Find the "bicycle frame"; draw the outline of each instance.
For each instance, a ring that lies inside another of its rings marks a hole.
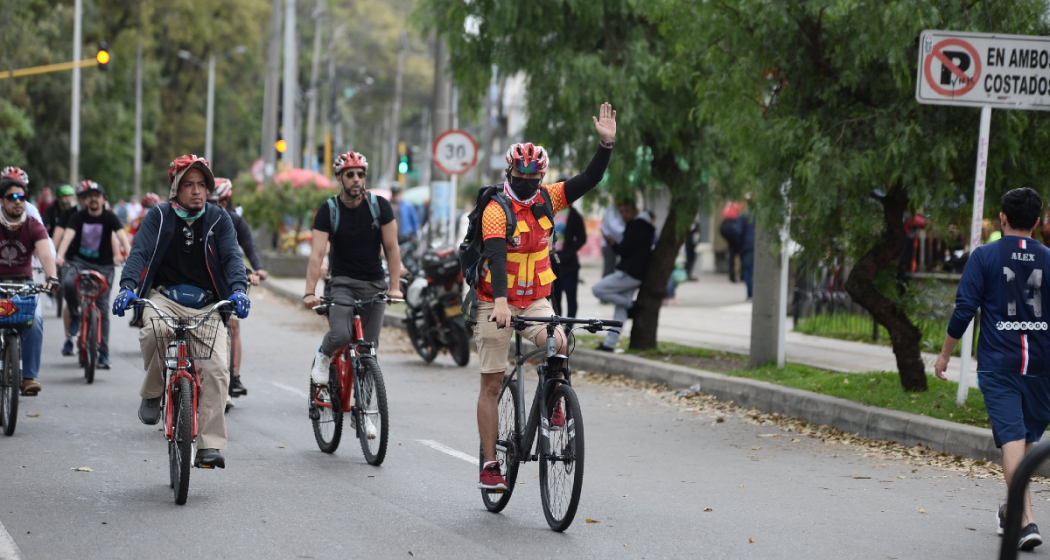
[[[360,315],[358,306],[354,306],[353,324],[351,341],[332,356],[332,363],[337,369],[342,412],[352,412],[351,397],[354,392],[358,390],[357,384],[358,380],[354,373],[357,368],[360,355],[375,356],[375,345],[364,340],[363,325]],[[331,403],[322,402],[319,397],[320,389],[313,396],[314,402],[318,407],[331,408]]]
[[[84,270],[78,272],[75,281],[75,286],[77,290],[81,317],[80,322],[80,333],[78,345],[81,348],[85,348],[86,340],[86,334],[88,331],[88,322],[91,308],[95,307],[95,303],[98,299],[108,288],[108,283],[105,277],[96,271],[92,270]],[[93,277],[93,280],[99,283],[99,293],[92,295],[88,295],[82,292],[80,288],[80,278],[85,275]],[[101,318],[102,310],[96,316],[96,344],[101,345],[102,341],[102,335]]]
[[[525,426],[523,431],[514,435],[518,461],[523,462],[536,461],[541,456],[550,455],[549,431],[550,427],[546,407],[546,397],[555,385],[563,383],[571,386],[568,364],[568,356],[564,357],[563,373],[562,377],[548,376],[549,359],[561,356],[557,352],[557,340],[554,334],[557,324],[548,322],[546,344],[522,356],[521,331],[515,331],[515,365],[513,373],[504,379],[504,386],[514,382],[518,383],[517,426]],[[537,368],[538,382],[527,422],[525,418],[525,390],[523,365],[532,359],[543,354],[548,362]],[[530,453],[536,440],[538,430],[539,438],[537,453]]]
[[[196,373],[192,360],[187,358],[186,343],[186,329],[176,329],[176,335],[169,345],[167,353],[169,357],[164,366],[165,374],[172,371],[175,373],[168,376],[165,393],[165,435],[169,441],[173,441],[175,436],[174,431],[174,419],[173,406],[166,406],[173,400],[173,392],[179,380],[184,378],[190,381],[193,393],[192,398],[193,415],[192,422],[192,437],[195,442],[198,435],[198,420],[197,416],[199,391],[201,383],[200,378]],[[175,360],[175,368],[169,367],[171,360]],[[175,355],[171,356],[173,349]]]

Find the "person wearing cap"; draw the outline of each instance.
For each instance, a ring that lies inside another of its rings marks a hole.
[[[73,187],[69,185],[62,185],[58,190],[57,204],[51,204],[43,213],[43,223],[49,236],[53,239],[61,240],[61,236],[70,217],[77,211],[74,199],[75,191]]]
[[[248,280],[233,224],[227,212],[220,207],[205,203],[215,188],[215,180],[207,160],[193,155],[183,155],[169,165],[168,175],[170,182],[169,202],[160,204],[146,214],[131,249],[120,280],[120,292],[113,301],[112,312],[120,317],[140,297],[146,297],[167,314],[184,317],[197,315],[220,300],[229,300],[234,305],[219,312],[223,322],[227,322],[231,312],[241,319],[248,317],[250,301],[246,293]],[[228,445],[224,414],[229,382],[228,355],[230,338],[221,334],[215,337],[210,359],[195,361],[201,384],[198,402],[198,449],[194,465],[203,468],[225,468],[225,460],[221,452]],[[161,417],[161,402],[165,387],[162,362],[158,356],[156,336],[151,318],[158,316],[152,308],[142,308],[143,326],[138,335],[146,374],[140,393],[142,401],[137,414],[144,424],[156,425]]]
[[[76,275],[82,270],[93,270],[103,275],[107,281],[107,289],[94,301],[102,316],[102,342],[99,349],[99,369],[111,369],[108,343],[110,327],[109,314],[104,312],[112,287],[114,272],[114,249],[111,241],[113,234],[117,236],[120,246],[125,252],[130,251],[130,245],[122,223],[116,214],[105,208],[106,192],[102,186],[92,180],[84,180],[77,187],[77,199],[84,208],[71,216],[59,246],[56,262],[59,266],[67,265],[63,271],[62,284],[67,307],[70,311],[70,323],[67,333],[68,337],[61,354],[71,356],[80,325],[78,295],[75,284]]]

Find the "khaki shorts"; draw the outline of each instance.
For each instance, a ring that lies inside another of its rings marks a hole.
[[[481,374],[498,373],[505,373],[508,365],[508,354],[514,329],[510,328],[498,329],[496,323],[488,320],[494,309],[494,302],[479,301],[477,312],[478,322],[475,327],[475,340],[478,351]],[[512,316],[550,317],[555,314],[550,301],[546,298],[540,298],[524,309],[513,306],[509,306]],[[546,340],[546,324],[531,324],[521,331],[524,339],[535,342],[538,337]]]

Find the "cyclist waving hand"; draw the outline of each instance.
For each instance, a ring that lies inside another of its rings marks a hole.
[[[308,309],[319,305],[321,300],[314,294],[320,274],[322,260],[330,239],[332,246],[329,265],[332,277],[331,296],[343,300],[368,300],[384,292],[392,298],[402,297],[399,287],[401,260],[397,236],[398,228],[391,205],[385,198],[368,193],[365,187],[368,163],[361,153],[349,152],[336,158],[333,168],[340,185],[340,194],[326,201],[317,212],[313,226],[312,250],[308,266],[304,304]],[[351,341],[349,307],[335,306],[329,312],[329,332],[324,338],[315,358],[312,373],[313,381],[319,385],[327,385],[331,354]],[[365,340],[378,345],[386,303],[378,301],[362,310]],[[389,281],[385,280],[380,254],[382,248],[388,263]]]
[[[480,271],[478,285],[478,323],[474,329],[480,363],[481,385],[477,408],[478,425],[485,465],[480,474],[479,489],[501,490],[508,488],[496,461],[495,452],[498,429],[498,401],[512,333],[508,328],[511,316],[551,316],[555,313],[548,298],[555,275],[550,264],[550,239],[554,226],[541,209],[548,197],[554,214],[570,205],[599,183],[608,165],[616,133],[616,113],[608,102],[600,106],[600,118],[592,118],[600,140],[600,146],[585,170],[567,181],[548,185],[540,185],[549,164],[547,150],[531,143],[513,144],[506,154],[507,168],[503,191],[510,201],[518,226],[511,239],[507,238],[507,215],[495,200],[489,202],[482,215],[483,258],[485,262]],[[523,337],[543,346],[546,339],[545,325],[533,325],[523,331]],[[566,353],[564,333],[558,330],[558,353]],[[553,421],[557,426],[560,411],[555,411]]]

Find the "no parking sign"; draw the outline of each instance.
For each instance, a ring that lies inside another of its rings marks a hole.
[[[1035,110],[1050,110],[1050,38],[928,30],[923,32],[920,39],[916,99],[919,103]]]

